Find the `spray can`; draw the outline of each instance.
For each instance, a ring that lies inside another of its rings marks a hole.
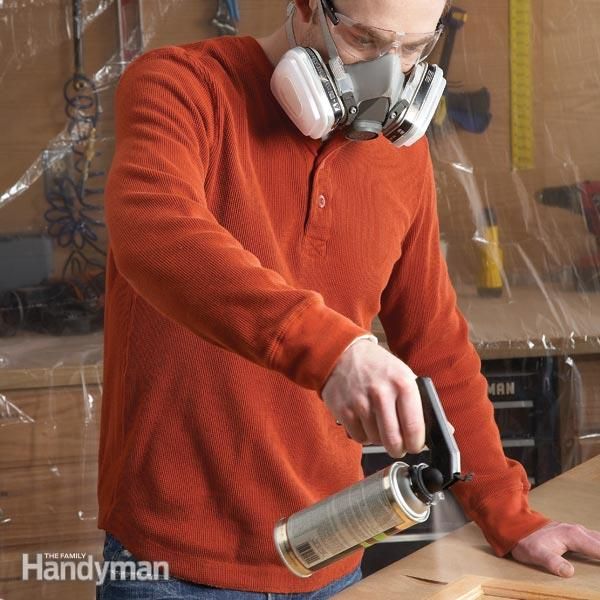
[[[460,454],[430,378],[416,378],[421,396],[427,428],[426,441],[435,467],[422,463],[414,466],[398,461],[343,490],[277,522],[273,534],[275,545],[282,562],[295,574],[301,577],[308,577],[318,570],[363,547],[367,547],[427,519],[430,514],[430,507],[443,497],[442,491],[457,481],[467,479],[460,476]]]

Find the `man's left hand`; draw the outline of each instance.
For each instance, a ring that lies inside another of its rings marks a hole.
[[[582,525],[563,523],[553,521],[519,541],[511,552],[513,558],[519,562],[541,567],[553,574],[563,577],[571,577],[575,570],[573,565],[561,556],[568,551],[576,552],[593,559],[600,559],[600,532],[588,529]]]

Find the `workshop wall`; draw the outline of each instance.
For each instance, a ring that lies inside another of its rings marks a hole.
[[[595,236],[588,232],[582,215],[536,202],[536,194],[545,187],[567,185],[588,179],[599,180],[600,132],[600,81],[598,77],[598,44],[596,32],[600,22],[600,8],[597,1],[586,0],[574,2],[547,0],[532,3],[531,52],[531,74],[528,83],[532,96],[531,122],[522,124],[521,135],[530,126],[533,141],[532,168],[514,168],[511,153],[511,86],[509,1],[466,0],[454,3],[467,11],[467,22],[458,32],[448,74],[449,90],[458,93],[489,89],[491,121],[483,133],[469,133],[452,121],[438,135],[432,136],[440,193],[439,209],[443,233],[448,242],[448,259],[454,283],[475,284],[478,271],[478,258],[473,241],[483,205],[493,207],[496,211],[508,282],[535,284],[535,277],[559,279],[578,257],[596,255]],[[516,89],[518,95],[527,95],[527,89]]]
[[[0,85],[3,91],[0,101],[0,113],[3,125],[3,134],[0,140],[0,236],[39,235],[46,231],[49,189],[44,164],[48,161],[45,151],[57,147],[60,154],[68,145],[65,136],[67,102],[62,87],[72,77],[74,66],[71,14],[71,3],[65,0],[43,0],[32,5],[21,6],[20,2],[5,4],[7,8],[0,8]],[[89,76],[95,75],[100,113],[94,163],[95,185],[101,185],[109,166],[113,150],[113,124],[112,97],[121,69],[118,63],[118,21],[114,0],[87,0],[84,4],[85,26],[83,45],[83,71]],[[213,2],[186,0],[154,0],[142,2],[142,18],[145,51],[165,45],[187,43],[213,35],[217,32],[211,22],[215,12]],[[260,35],[269,31],[285,17],[285,4],[274,7],[266,0],[257,0],[241,3],[241,33]],[[52,256],[53,275],[59,277],[70,251],[55,243]],[[103,232],[97,227],[96,232],[106,244]]]

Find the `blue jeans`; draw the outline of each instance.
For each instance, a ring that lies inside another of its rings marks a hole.
[[[96,600],[237,600],[325,600],[361,579],[362,574],[360,565],[355,571],[315,591],[302,593],[268,593],[252,592],[221,588],[189,582],[171,576],[167,579],[155,579],[151,581],[145,581],[118,577],[113,579],[108,574],[103,583],[96,588]],[[106,533],[103,555],[104,561],[132,561],[136,560],[113,535]]]

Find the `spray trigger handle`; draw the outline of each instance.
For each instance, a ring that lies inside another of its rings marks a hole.
[[[442,405],[432,381],[429,377],[417,377],[416,381],[421,398],[426,430],[426,444],[431,453],[431,466],[426,467],[419,475],[418,480],[429,494],[433,494],[449,487],[458,481],[466,481],[469,476],[463,477],[461,473],[460,453],[453,434],[450,429]]]

